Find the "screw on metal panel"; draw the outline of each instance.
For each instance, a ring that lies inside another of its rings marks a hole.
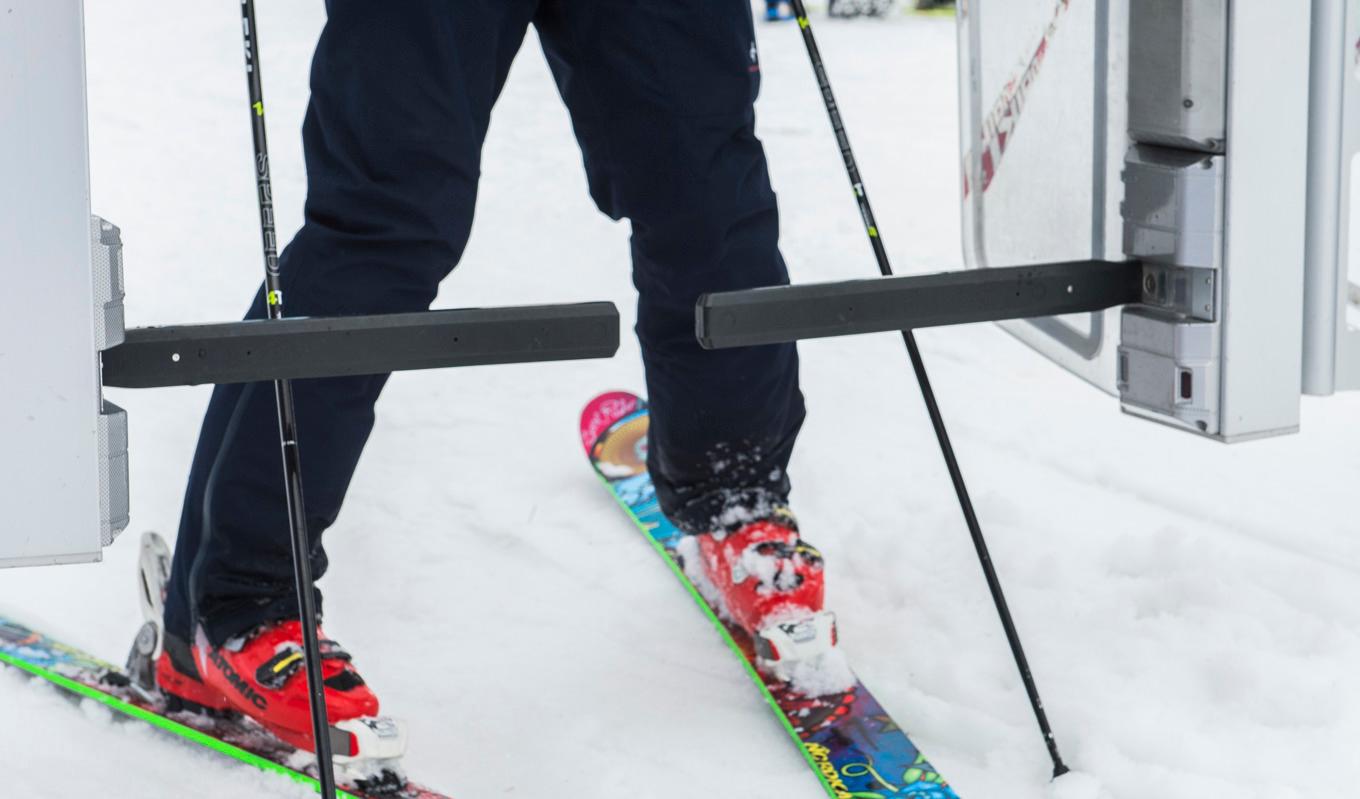
[[[1145,277],[1144,286],[1146,293],[1153,293],[1156,291],[1157,283],[1156,276],[1150,274]]]
[[[1183,101],[1183,106],[1188,109],[1193,107],[1194,101],[1190,98],[1185,98]]]

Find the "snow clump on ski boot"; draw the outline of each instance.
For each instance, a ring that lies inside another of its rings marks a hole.
[[[823,561],[819,551],[801,539],[791,513],[781,508],[770,516],[690,538],[677,546],[692,582],[726,620],[750,634],[760,670],[806,695],[817,696],[843,692],[856,681],[836,646],[835,614],[824,609]]]

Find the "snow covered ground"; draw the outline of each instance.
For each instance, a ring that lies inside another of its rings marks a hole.
[[[1047,763],[897,337],[821,340],[801,347],[810,418],[793,467],[796,510],[829,562],[829,604],[841,613],[841,641],[863,677],[967,799],[1353,797],[1360,780],[1360,686],[1360,396],[1305,401],[1302,434],[1228,448],[1120,415],[1116,405],[989,325],[922,332],[922,345],[1064,754],[1080,772],[1050,788]],[[329,545],[328,629],[350,649],[389,710],[411,721],[411,773],[460,797],[817,797],[819,787],[726,650],[588,471],[575,436],[579,407],[599,390],[643,385],[636,344],[629,336],[615,360],[398,374],[380,401],[378,426]],[[235,319],[258,283],[259,257],[236,10],[167,0],[87,2],[94,209],[124,228],[130,324]],[[632,323],[626,226],[610,223],[591,207],[566,117],[531,36],[492,121],[478,217],[467,256],[438,299],[441,307],[607,299]],[[960,265],[953,20],[904,16],[880,24],[820,22],[818,32],[893,259],[904,272]],[[0,737],[6,797],[302,796],[300,789],[130,724],[93,723],[49,689],[0,672]],[[100,565],[0,572],[0,608],[113,660],[121,658],[138,621],[132,579],[139,530],[173,531],[206,388],[111,393],[131,413],[134,523]],[[875,272],[797,34],[787,26],[759,28],[765,82],[758,112],[785,218],[784,250],[797,281],[851,278]],[[281,230],[298,225],[304,186],[298,136],[310,49],[323,19],[321,2],[262,4],[263,62]]]

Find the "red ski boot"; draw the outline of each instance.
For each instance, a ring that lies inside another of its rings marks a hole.
[[[234,708],[251,717],[281,739],[303,750],[314,751],[300,622],[291,620],[272,623],[216,648],[207,643],[201,633],[195,651],[204,686],[225,696]],[[402,756],[407,738],[403,726],[393,720],[377,716],[380,703],[350,662],[352,657],[318,630],[321,640],[321,658],[327,711],[335,762],[384,761]]]
[[[823,565],[820,553],[800,538],[791,516],[749,523],[730,533],[718,532],[697,536],[703,581],[733,622],[751,635],[760,668],[783,682],[794,681],[801,663],[814,669],[836,644],[835,615],[823,609]]]
[[[234,710],[229,698],[220,691],[206,684],[203,680],[197,666],[198,649],[176,637],[167,634],[164,641],[163,650],[155,662],[155,683],[166,698],[167,709],[170,713],[183,711],[213,715],[229,713]]]

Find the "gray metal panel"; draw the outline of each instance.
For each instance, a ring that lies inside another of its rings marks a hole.
[[[1360,330],[1348,320],[1351,271],[1360,265],[1360,203],[1356,161],[1360,156],[1360,74],[1351,63],[1347,45],[1360,35],[1360,9],[1339,0],[1313,0],[1312,54],[1309,105],[1310,128],[1309,135],[1303,370],[1303,392],[1325,396],[1335,391],[1360,389]]]
[[[1189,151],[1141,145],[1131,149],[1126,159],[1124,174],[1125,198],[1120,208],[1124,221],[1123,252],[1131,257],[1175,266],[1218,269],[1222,262],[1224,157]]]
[[[7,109],[0,130],[0,170],[5,188],[0,194],[0,263],[5,285],[0,295],[0,433],[0,566],[97,560],[101,549],[100,467],[97,443],[101,403],[95,344],[95,293],[92,273],[85,99],[82,3],[77,0],[8,0],[0,17],[0,107]]]
[[[122,343],[124,339],[125,325],[123,300],[125,296],[123,274],[121,231],[111,223],[97,216],[91,216],[91,241],[95,299],[95,349],[102,351]]]
[[[1228,154],[1225,182],[1226,213],[1222,302],[1222,359],[1221,437],[1229,441],[1295,431],[1299,424],[1302,351],[1306,184],[1308,137],[1308,83],[1311,13],[1295,3],[1234,2],[1230,31]]]
[[[1227,15],[1226,0],[1138,0],[1130,5],[1129,30],[1129,131],[1134,141],[1218,152],[1223,152],[1226,127]]]
[[[1080,260],[1120,260],[1119,171],[1128,143],[1126,119],[1126,79],[1128,0],[1094,0],[1080,4],[1066,0],[959,4],[960,131],[965,190],[962,204],[964,261],[971,267]],[[1116,393],[1116,347],[1119,323],[1117,310],[1002,323],[1003,328],[1049,359],[1109,393]]]
[[[1153,310],[1130,308],[1123,311],[1119,375],[1121,402],[1125,409],[1207,435],[1220,433],[1220,354],[1218,325],[1207,322],[1189,321]]]
[[[100,547],[108,547],[126,527],[129,521],[129,498],[128,435],[127,414],[123,409],[105,400],[99,420],[98,438],[100,473],[100,506],[101,510]]]

